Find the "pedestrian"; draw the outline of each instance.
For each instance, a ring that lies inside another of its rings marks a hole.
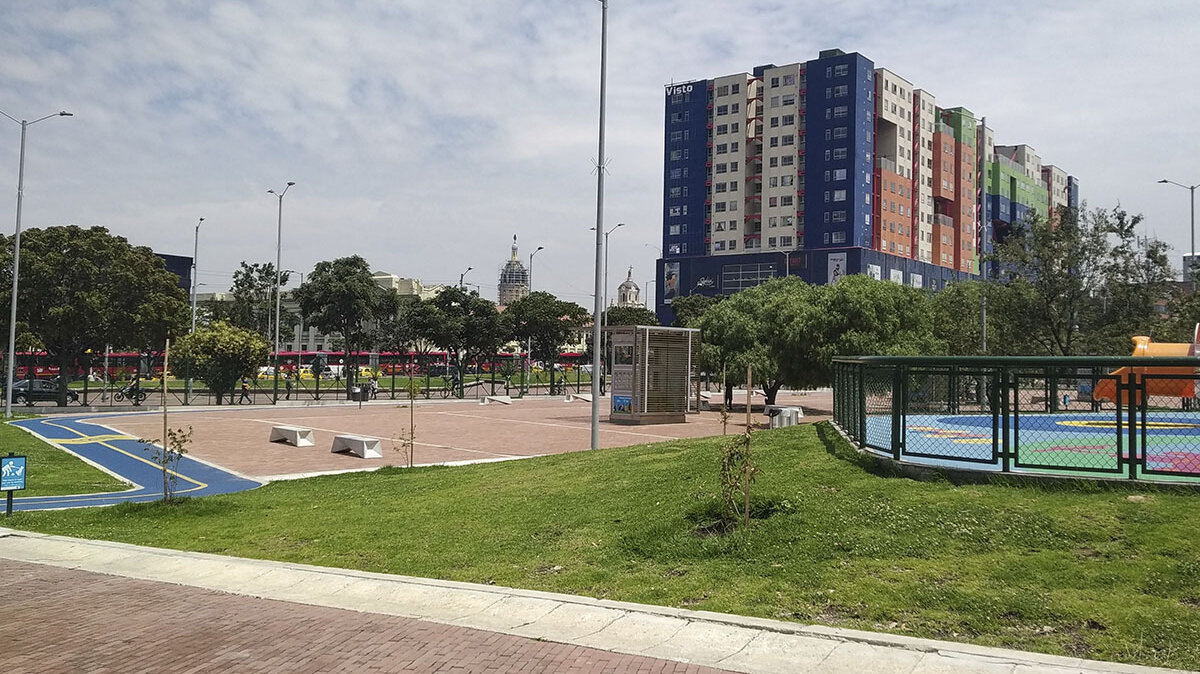
[[[373,376],[370,379],[369,383],[370,399],[377,399],[378,391],[378,384],[377,377]]]
[[[727,383],[725,387],[724,396],[724,407],[727,412],[731,409],[733,401],[733,386]]]
[[[286,388],[286,392],[285,399],[290,400],[293,388],[293,381],[290,372],[285,379]]]
[[[250,386],[247,378],[243,377],[241,380],[241,396],[239,399],[238,404],[245,402],[248,404],[252,404],[252,399],[250,395]]]

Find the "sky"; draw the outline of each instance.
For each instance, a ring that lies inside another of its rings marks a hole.
[[[71,111],[28,127],[22,226],[98,225],[158,252],[190,256],[201,216],[197,262],[201,293],[226,290],[240,262],[275,262],[280,201],[266,191],[295,182],[282,201],[282,268],[306,273],[319,261],[359,253],[374,269],[432,284],[466,282],[494,301],[498,274],[517,235],[523,264],[535,248],[533,287],[591,308],[596,255],[601,3],[594,0],[263,0],[211,2],[12,0],[0,8],[0,110],[20,120]],[[858,52],[935,95],[943,107],[963,106],[986,118],[999,144],[1027,144],[1079,180],[1088,206],[1144,214],[1143,233],[1172,245],[1174,265],[1190,246],[1189,193],[1158,179],[1200,184],[1200,137],[1192,120],[1200,108],[1200,55],[1191,36],[1200,26],[1200,4],[1192,0],[1016,0],[982,3],[953,0],[826,0],[609,0],[604,227],[611,230],[608,265],[610,299],[629,268],[645,293],[661,248],[664,85],[814,59],[822,48]],[[9,199],[0,203],[0,231],[14,228],[21,126],[0,117],[0,183]]]

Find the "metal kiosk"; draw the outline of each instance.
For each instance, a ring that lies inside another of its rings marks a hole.
[[[621,424],[681,423],[686,421],[686,414],[694,409],[694,401],[689,398],[694,354],[699,348],[699,329],[650,326],[614,326],[607,329],[609,340],[609,360],[612,372],[610,422]]]

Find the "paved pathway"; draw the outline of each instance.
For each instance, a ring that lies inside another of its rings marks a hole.
[[[523,590],[165,550],[0,529],[0,559],[6,559],[0,621],[5,633],[4,664],[7,671],[373,672],[712,672],[716,671],[842,674],[889,671],[904,674],[1145,674],[1171,671],[904,637]]]
[[[14,510],[33,510],[111,505],[125,501],[146,502],[162,499],[162,468],[151,458],[153,447],[133,436],[120,433],[94,422],[88,422],[76,417],[49,417],[20,420],[12,423],[53,444],[69,451],[131,483],[131,488],[125,491],[95,494],[14,498]],[[259,482],[243,478],[213,465],[184,456],[173,470],[176,476],[176,495],[193,497],[235,492],[260,486]]]

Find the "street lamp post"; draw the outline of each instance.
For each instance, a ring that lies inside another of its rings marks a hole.
[[[784,257],[783,264],[783,272],[782,276],[787,278],[790,274],[790,255],[789,251],[783,250],[778,252]]]
[[[603,302],[602,327],[606,328],[608,324],[608,318],[607,313],[609,308],[609,304],[607,296],[608,284],[608,265],[609,235],[617,229],[625,225],[625,223],[619,223],[604,233],[604,255]],[[600,369],[599,373],[601,377],[600,384],[601,393],[603,393],[604,385],[604,377],[607,373],[608,364],[604,356],[605,350],[602,345],[598,349],[599,353]],[[603,332],[601,336],[601,341],[606,340]],[[593,378],[597,374],[593,372]]]
[[[463,284],[465,275],[471,271],[474,267],[469,266],[466,270],[461,273],[458,285],[459,289],[465,289]]]
[[[533,290],[532,282],[533,260],[537,252],[544,250],[544,246],[538,246],[535,250],[531,252],[529,256],[528,283],[528,290],[531,294]],[[522,360],[523,373],[531,354],[531,335],[527,340],[526,357]],[[526,391],[528,391],[528,376],[526,379]],[[531,376],[532,372],[528,374]]]
[[[61,111],[31,121],[19,120],[0,110],[0,114],[21,126],[21,133],[15,231],[12,270],[12,288],[9,333],[5,387],[5,418],[12,418],[11,408],[13,381],[15,366],[15,342],[21,229],[21,225],[26,138],[28,126],[56,116],[72,116],[71,112]]]
[[[1196,245],[1195,238],[1195,191],[1200,184],[1194,185],[1184,185],[1180,183],[1166,179],[1158,180],[1159,183],[1170,184],[1189,190],[1191,199],[1191,216],[1190,220],[1191,230],[1191,247],[1189,251],[1189,255],[1192,259],[1192,264],[1195,264]],[[1185,274],[1191,277],[1193,294],[1197,287],[1195,275],[1193,270],[1185,269]]]
[[[599,116],[597,168],[597,189],[596,240],[593,323],[593,354],[591,388],[590,448],[598,450],[600,390],[599,346],[601,333],[600,322],[603,297],[601,272],[602,256],[604,246],[603,231],[604,177],[605,167],[605,118],[607,47],[607,0],[600,0],[602,6],[600,74],[599,83]]]
[[[200,226],[203,222],[204,218],[200,217],[195,228],[193,257],[193,261],[191,269],[191,333],[195,333],[197,317],[197,295],[198,283],[197,274],[198,238]],[[189,370],[185,395],[185,403],[190,405],[193,385],[193,379]]]
[[[282,203],[285,193],[296,183],[290,180],[281,192],[276,192],[268,189],[268,193],[277,196],[278,200],[277,233],[277,256],[275,268],[276,274],[275,299],[274,350],[273,363],[273,371],[274,379],[272,404],[277,404],[279,389],[279,363],[278,359],[279,347],[281,276],[281,246],[282,224]]]

